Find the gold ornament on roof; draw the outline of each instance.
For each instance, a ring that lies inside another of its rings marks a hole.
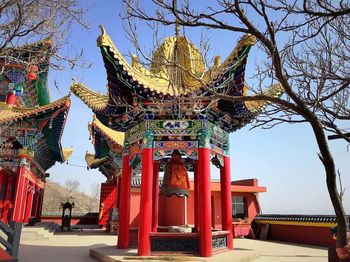
[[[205,65],[204,60],[199,50],[184,36],[179,36],[173,37],[173,36],[165,39],[164,43],[154,52],[150,71],[156,78],[164,79],[169,82],[169,88],[176,89],[177,87],[180,95],[182,90],[184,90],[188,88],[199,87],[201,86],[200,80],[203,76],[205,69]]]
[[[206,86],[211,84],[211,82],[232,66],[232,62],[237,59],[240,50],[255,43],[255,37],[249,34],[244,35],[239,41],[237,45],[227,58],[221,63],[218,57],[213,67],[206,70],[204,60],[199,50],[184,36],[174,36],[166,38],[164,42],[154,51],[150,71],[139,63],[137,56],[132,56],[132,65],[129,64],[113,43],[103,26],[100,26],[101,30],[101,34],[97,40],[97,45],[110,51],[113,57],[130,77],[144,87],[144,88],[159,94],[174,96],[187,95],[193,93]]]

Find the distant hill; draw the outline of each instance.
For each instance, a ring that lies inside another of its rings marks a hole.
[[[100,188],[98,184],[94,184],[91,188],[89,193],[84,193],[79,190],[79,182],[75,180],[67,180],[64,185],[58,183],[51,180],[46,181],[42,213],[43,212],[61,212],[60,205],[61,202],[66,202],[70,196],[70,202],[74,201],[75,207],[73,210],[74,213],[79,212],[99,212],[99,198]]]

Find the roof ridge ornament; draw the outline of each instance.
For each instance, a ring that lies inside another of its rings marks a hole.
[[[106,35],[106,31],[103,25],[101,24],[100,23],[99,27],[101,31],[101,35]]]
[[[179,20],[180,19],[176,18],[175,23],[175,35],[177,38],[180,34],[180,27]]]

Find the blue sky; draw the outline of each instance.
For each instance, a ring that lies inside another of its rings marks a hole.
[[[256,129],[249,131],[250,125],[230,135],[231,179],[236,180],[250,178],[258,178],[259,184],[267,187],[267,192],[260,195],[261,206],[264,213],[319,214],[334,214],[327,191],[324,171],[317,155],[318,150],[311,129],[306,125],[289,125],[285,124],[269,130]],[[51,88],[51,99],[55,100],[67,94],[73,77],[93,89],[102,93],[106,93],[106,76],[100,53],[95,41],[100,33],[98,26],[102,23],[118,48],[124,54],[135,51],[132,44],[128,41],[119,16],[121,9],[121,1],[99,1],[81,1],[82,5],[89,8],[87,15],[87,21],[91,28],[87,31],[78,26],[74,27],[70,39],[70,44],[77,49],[84,48],[84,59],[92,63],[92,67],[88,69],[75,68],[71,69],[67,67],[64,71],[51,71],[49,77],[49,84]],[[93,151],[87,127],[92,118],[92,112],[78,99],[72,94],[72,103],[62,141],[64,146],[74,146],[74,152],[68,164],[57,164],[48,171],[51,179],[62,183],[69,178],[79,180],[83,190],[88,192],[92,183],[100,183],[105,180],[104,176],[95,170],[87,170],[84,156],[86,151]],[[342,181],[345,188],[344,204],[346,212],[350,214],[350,204],[349,200],[350,182],[349,154],[345,143],[335,139],[329,143],[337,165],[342,173]],[[221,31],[210,31],[208,36],[212,49],[212,55],[220,55],[224,59],[234,47],[240,35]],[[261,53],[257,46],[252,48],[247,65],[247,83],[251,85],[257,84],[256,80],[250,78]],[[141,44],[148,49],[152,47],[152,42],[151,32],[145,27],[139,26],[139,35]],[[201,30],[193,30],[185,29],[186,36],[198,46]],[[174,27],[163,29],[162,34],[169,36],[174,33]],[[218,178],[218,172],[213,166],[212,171],[212,178]],[[58,81],[59,91],[54,86],[53,81]]]

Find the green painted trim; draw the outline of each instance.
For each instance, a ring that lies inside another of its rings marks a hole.
[[[210,131],[207,129],[201,129],[198,133],[198,148],[211,148],[210,141]]]
[[[47,86],[47,73],[45,72],[41,73],[40,73],[38,78],[35,80],[34,81],[34,85],[36,88],[38,96],[38,102],[40,106],[46,105],[50,103],[50,97],[49,92]]]
[[[130,88],[132,87],[130,83],[126,80],[123,77],[115,62],[114,56],[113,58],[109,53],[109,51],[107,47],[102,46],[101,48],[102,54],[112,65],[116,72],[115,73],[119,81],[120,80],[126,87]]]
[[[146,131],[145,129],[143,140],[143,148],[153,148],[153,146],[154,134],[152,130],[148,129]]]

